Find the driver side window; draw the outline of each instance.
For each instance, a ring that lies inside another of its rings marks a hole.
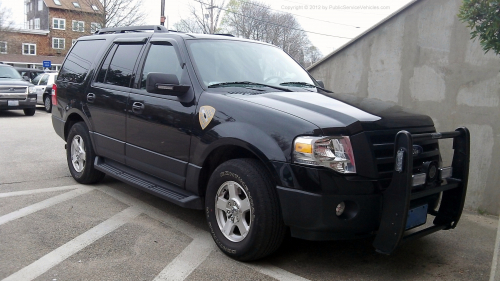
[[[146,89],[146,80],[148,73],[152,72],[156,72],[176,75],[179,81],[181,81],[182,69],[175,50],[172,45],[162,45],[154,44],[150,47],[144,66],[141,81],[141,89]]]

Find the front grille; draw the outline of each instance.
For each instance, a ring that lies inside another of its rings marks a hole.
[[[28,97],[26,95],[27,91],[27,87],[25,86],[11,86],[13,87],[5,86],[1,86],[0,89],[0,100],[24,100]]]
[[[374,158],[375,156],[375,169],[379,178],[390,178],[394,169],[394,143],[396,134],[401,130],[385,130],[379,131],[366,132],[368,138],[372,147]],[[423,152],[417,156],[413,156],[413,173],[418,173],[422,167],[423,163],[429,161],[439,161],[439,149],[438,140],[429,140],[416,142],[412,144],[421,146],[423,148]],[[412,134],[431,133],[435,132],[434,127],[429,127],[425,128],[405,129]]]
[[[0,93],[7,94],[18,94],[20,93],[25,94],[26,92],[26,86],[21,86],[23,87],[16,86],[18,87],[0,87]]]

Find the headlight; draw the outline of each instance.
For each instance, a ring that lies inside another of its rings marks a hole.
[[[31,94],[35,93],[35,87],[28,87],[28,93]]]
[[[303,137],[297,137],[294,142],[293,162],[306,165],[321,166],[327,167],[341,173],[356,173],[356,168],[353,150],[349,137],[345,136],[331,137],[317,137],[305,136]]]

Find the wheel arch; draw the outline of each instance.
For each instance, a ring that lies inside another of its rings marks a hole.
[[[211,149],[208,153],[203,162],[198,179],[197,190],[200,197],[204,197],[209,179],[215,169],[220,165],[228,160],[242,158],[250,158],[258,160],[268,173],[273,184],[277,185],[279,181],[279,177],[270,160],[263,152],[256,147],[248,143],[241,140],[232,139],[218,142],[218,143],[211,146]]]

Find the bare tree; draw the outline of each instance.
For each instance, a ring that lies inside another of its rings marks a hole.
[[[312,60],[316,61],[321,54],[310,42],[307,35],[302,29],[300,25],[294,16],[288,13],[283,13],[273,12],[268,5],[254,1],[248,0],[231,0],[225,9],[226,13],[223,20],[223,26],[229,32],[239,37],[266,42],[280,47],[302,65],[312,64]]]
[[[8,8],[4,8],[0,3],[0,41],[3,41],[6,37],[6,32],[9,32],[14,31],[14,22],[11,17],[11,10]]]
[[[141,7],[141,0],[80,0],[90,6],[94,5],[100,9],[95,13],[99,13],[102,15],[99,24],[103,27],[114,27],[123,26],[140,25],[144,23],[145,14]]]
[[[220,25],[222,8],[225,6],[225,0],[193,0],[193,2],[190,6],[190,14],[188,18],[180,19],[182,20],[173,26],[180,31],[197,33],[212,34],[220,32],[219,24]]]

